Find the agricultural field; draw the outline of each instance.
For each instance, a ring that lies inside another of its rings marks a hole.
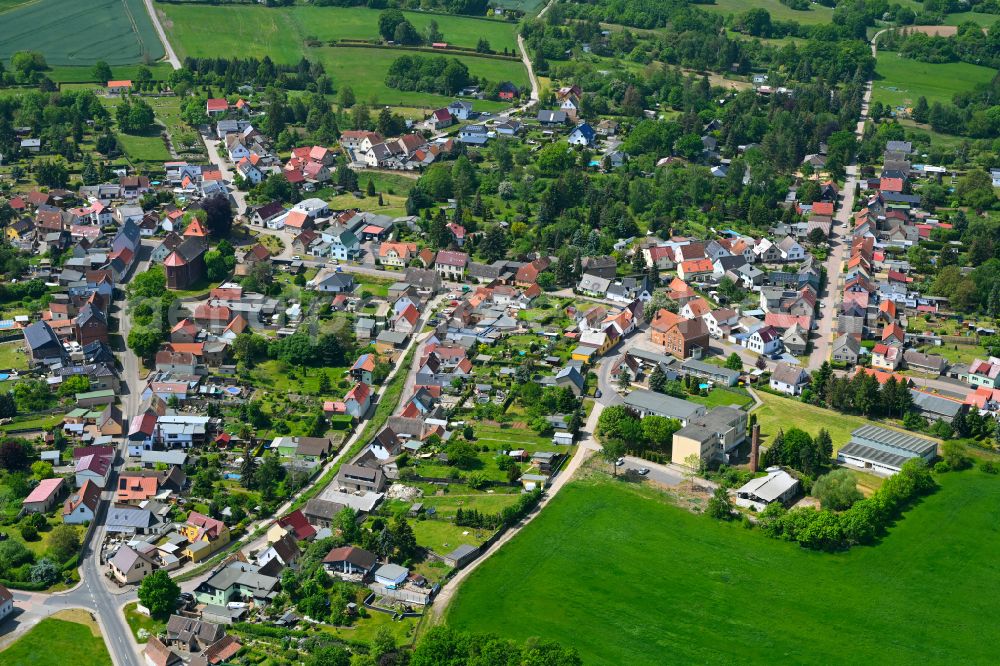
[[[972,89],[976,84],[989,82],[997,72],[990,68],[961,62],[937,64],[926,63],[900,57],[897,52],[879,51],[877,56],[876,77],[873,83],[873,100],[892,106],[911,107],[923,95],[931,105],[936,101],[945,102],[950,101],[955,93]]]
[[[21,50],[41,51],[49,64],[56,65],[89,65],[100,59],[114,65],[152,63],[164,57],[164,51],[142,0],[39,0],[4,12],[0,27],[0,59],[7,60],[14,53]]]
[[[771,663],[777,654],[788,663],[991,663],[1000,631],[990,617],[1000,586],[990,556],[1000,545],[994,508],[1000,500],[1000,478],[976,471],[938,475],[940,489],[904,515],[879,544],[839,554],[815,553],[734,524],[721,523],[679,508],[654,489],[597,475],[568,484],[537,519],[482,565],[463,584],[448,611],[446,622],[455,629],[497,633],[520,641],[535,636],[578,648],[584,663],[661,664],[666,654],[673,663]]]
[[[724,15],[735,14],[740,14],[751,8],[762,8],[767,10],[773,20],[790,21],[796,21],[802,24],[812,24],[831,23],[834,9],[813,3],[808,11],[794,10],[776,0],[755,0],[751,2],[744,0],[716,0],[711,4],[700,4],[697,8]]]
[[[89,613],[81,610],[60,611],[60,612],[43,620],[0,654],[0,661],[7,666],[61,666],[68,663],[77,666],[106,666],[111,660],[97,624]]]
[[[277,62],[296,62],[308,47],[304,43],[307,38],[325,42],[347,40],[378,41],[378,10],[361,7],[320,7],[298,6],[286,8],[268,8],[260,6],[207,6],[199,4],[179,4],[157,3],[157,10],[166,16],[165,29],[179,57],[212,55],[222,52],[229,54],[239,52],[248,43],[253,43]],[[514,22],[421,12],[403,12],[419,32],[424,33],[432,19],[437,22],[445,42],[460,47],[475,48],[480,38],[485,38],[494,51],[515,53],[517,49]]]

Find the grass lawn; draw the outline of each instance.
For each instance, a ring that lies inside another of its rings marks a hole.
[[[902,517],[881,544],[832,555],[808,551],[735,524],[720,523],[673,506],[653,489],[600,476],[569,483],[544,512],[465,580],[445,618],[455,629],[497,633],[516,640],[538,637],[576,647],[587,664],[747,663],[994,663],[1000,630],[991,617],[1000,585],[991,555],[1000,547],[995,508],[1000,500],[1000,478],[972,471],[939,476],[940,490]]]
[[[810,24],[831,23],[834,9],[815,4],[810,5],[810,9],[805,11],[794,10],[776,0],[755,0],[751,2],[744,0],[715,0],[713,4],[698,5],[700,9],[725,15],[732,14],[741,14],[752,8],[762,8],[767,10],[773,20],[787,21],[791,20],[806,25]]]
[[[758,394],[764,405],[754,412],[761,426],[761,437],[768,438],[775,436],[780,428],[787,430],[792,427],[797,427],[815,436],[821,428],[826,428],[830,434],[833,441],[834,450],[838,450],[849,441],[853,430],[871,422],[861,417],[841,414],[833,411],[761,391]]]
[[[355,641],[368,643],[374,638],[378,630],[383,627],[388,628],[398,644],[410,644],[417,624],[417,618],[406,618],[394,621],[391,615],[384,613],[369,611],[368,618],[357,618],[352,626],[346,627],[337,627],[324,624],[319,626],[321,631],[331,634],[344,641]]]
[[[52,428],[63,420],[63,414],[53,414],[36,416],[27,413],[27,415],[15,417],[12,422],[0,428],[0,431],[5,431],[6,428],[15,429],[19,429],[36,428],[40,430],[47,430]]]
[[[324,42],[347,40],[378,41],[378,18],[380,10],[361,7],[313,7],[267,8],[259,6],[210,6],[190,4],[169,4],[157,2],[157,9],[168,17],[167,32],[180,58],[205,55],[212,49],[229,49],[236,52],[251,40],[278,62],[295,62],[306,48],[303,42],[307,38],[314,38]],[[475,48],[480,38],[486,38],[493,50],[502,53],[505,48],[512,53],[517,51],[515,23],[498,20],[484,20],[472,17],[407,11],[403,13],[419,32],[423,33],[432,20],[436,21],[445,42],[461,47]]]
[[[961,62],[955,63],[931,64],[901,57],[895,52],[879,51],[877,58],[876,75],[873,85],[873,101],[880,101],[884,104],[909,107],[915,104],[920,96],[925,96],[929,104],[939,101],[950,101],[955,93],[972,89],[975,84],[989,82],[996,73],[990,68]]]
[[[951,365],[964,366],[968,366],[971,362],[977,358],[983,359],[988,356],[982,346],[972,344],[968,345],[946,344],[941,346],[927,345],[920,347],[920,351],[929,354],[939,355],[946,359]]]
[[[460,545],[469,545],[478,546],[491,536],[492,532],[488,530],[457,526],[450,522],[443,520],[431,519],[433,520],[409,520],[413,530],[418,544],[441,555],[446,555]]]
[[[358,209],[362,211],[394,217],[400,217],[405,215],[405,195],[386,194],[382,194],[382,205],[379,205],[379,196],[357,198],[352,194],[342,194],[329,199],[330,210],[341,210]],[[363,192],[367,184],[367,179],[362,178],[360,184]]]
[[[166,623],[161,621],[155,620],[148,616],[137,612],[138,601],[127,604],[124,608],[124,614],[127,622],[133,634],[138,642],[144,643],[147,639],[139,637],[139,631],[143,629],[147,631],[149,635],[156,635],[165,630]]]
[[[91,65],[98,60],[104,60],[113,65],[135,64],[156,61],[164,56],[164,51],[142,0],[38,0],[5,12],[0,25],[0,60],[7,61],[13,53],[23,50],[32,50],[42,52],[48,63],[56,65]]]
[[[992,27],[1000,18],[998,15],[968,11],[949,14],[945,15],[944,25],[952,25],[957,26],[967,22],[973,22],[984,27]]]
[[[254,380],[255,385],[265,387],[279,395],[286,395],[290,393],[299,393],[313,395],[318,392],[321,374],[325,373],[329,378],[331,385],[330,391],[322,397],[332,399],[342,397],[346,391],[338,388],[337,384],[343,378],[347,368],[305,368],[305,377],[301,368],[290,368],[279,360],[269,360],[258,364],[253,370]],[[290,376],[294,372],[294,378]]]
[[[358,286],[358,292],[368,292],[374,296],[384,298],[388,297],[389,288],[393,283],[393,281],[365,275],[357,274],[355,280]],[[373,309],[370,313],[374,313]]]
[[[554,450],[559,448],[552,444],[550,437],[541,437],[531,430],[521,428],[505,427],[475,423],[472,423],[475,436],[475,444],[480,445],[486,444],[494,448],[523,448],[530,451],[543,450]]]
[[[734,406],[742,408],[744,405],[752,404],[753,400],[749,396],[722,388],[713,388],[706,397],[698,396],[687,396],[685,399],[704,405],[710,409],[719,406]]]
[[[453,517],[458,509],[469,510],[476,510],[482,513],[499,513],[505,508],[512,505],[517,501],[518,495],[513,493],[505,494],[495,493],[491,494],[481,493],[483,494],[465,495],[448,494],[441,496],[428,496],[420,499],[425,508],[434,506],[440,517],[447,518]]]
[[[10,539],[21,542],[39,558],[45,555],[49,547],[49,540],[52,533],[52,529],[62,523],[61,514],[61,510],[56,510],[57,517],[46,516],[48,524],[48,529],[39,532],[39,538],[34,541],[25,541],[21,535],[19,528],[15,525],[11,525],[3,528]],[[84,531],[83,526],[76,526],[77,534],[82,538]],[[61,507],[61,503],[57,506]]]
[[[23,370],[27,369],[28,365],[26,354],[24,350],[24,345],[17,341],[0,344],[0,369],[9,370]]]
[[[7,666],[62,666],[69,663],[75,666],[106,666],[112,662],[95,621],[85,611],[63,611],[41,621],[0,655],[0,661]]]

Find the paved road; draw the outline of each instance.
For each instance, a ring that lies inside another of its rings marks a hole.
[[[159,38],[164,47],[168,61],[175,70],[181,68],[181,63],[168,40],[154,6],[152,0],[144,0],[146,9],[150,16]]]
[[[672,465],[662,465],[631,456],[625,456],[623,465],[617,469],[619,474],[628,471],[637,471],[641,469],[648,469],[649,471],[645,477],[657,483],[668,486],[676,486],[685,480],[684,472],[678,468]]]
[[[834,325],[842,294],[841,278],[851,240],[851,222],[858,181],[858,168],[856,162],[847,166],[845,184],[843,190],[843,199],[834,219],[836,224],[831,235],[831,251],[825,263],[827,277],[826,294],[822,297],[820,315],[817,332],[818,336],[813,342],[813,349],[807,364],[807,369],[814,370],[831,357],[833,340],[837,337]],[[864,129],[868,116],[872,90],[872,81],[868,80],[866,84],[860,115],[854,131],[859,142],[863,139]],[[877,39],[885,30],[877,32],[870,43],[873,57],[877,56]]]

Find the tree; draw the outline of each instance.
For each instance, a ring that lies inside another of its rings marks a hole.
[[[351,662],[351,658],[350,653],[342,647],[334,645],[323,645],[325,646],[313,650],[306,662],[306,666],[350,666]]]
[[[255,457],[252,452],[249,443],[244,447],[243,456],[240,472],[240,481],[242,486],[249,489],[255,487],[256,481],[257,462]]]
[[[862,499],[862,495],[857,488],[854,474],[848,469],[838,469],[818,478],[811,491],[813,496],[820,500],[822,508],[837,511],[842,511],[848,509],[857,501]]]
[[[398,514],[392,523],[390,528],[396,553],[396,558],[401,561],[409,561],[415,558],[419,552],[419,548],[412,528],[402,514]]]
[[[205,222],[209,233],[214,239],[220,239],[228,237],[231,231],[233,220],[233,212],[227,197],[222,195],[217,195],[202,201],[202,207],[205,212],[206,216]]]
[[[668,418],[654,415],[650,415],[641,420],[642,429],[645,440],[652,447],[658,450],[663,451],[669,449],[672,443],[672,438],[674,433],[681,429],[681,422],[676,419]]]
[[[42,584],[46,586],[51,586],[59,580],[59,575],[60,571],[56,563],[47,558],[43,558],[30,569],[30,578],[31,582]]]
[[[385,41],[393,41],[397,25],[408,21],[400,10],[396,9],[387,9],[379,13],[378,22],[379,33]]]
[[[155,618],[166,618],[174,610],[180,591],[178,584],[172,580],[165,570],[157,570],[145,577],[138,590],[138,597],[143,606],[149,609],[151,616]]]
[[[130,330],[127,340],[128,347],[137,355],[142,358],[151,358],[157,351],[164,338],[162,332],[158,329],[137,327]]]
[[[968,449],[963,443],[953,440],[944,442],[941,446],[941,457],[951,470],[961,470],[971,466],[972,460],[968,453]]]
[[[602,442],[602,448],[600,454],[602,458],[612,466],[613,476],[617,476],[617,462],[624,454],[626,450],[626,446],[624,441],[616,439],[608,439]]]
[[[48,538],[48,547],[57,562],[64,562],[78,552],[81,544],[79,535],[77,530],[74,526],[66,524],[61,524],[53,528]]]
[[[113,77],[112,71],[109,65],[106,61],[100,60],[95,63],[91,71],[92,78],[99,84],[106,85]]]
[[[22,471],[28,469],[29,452],[28,447],[22,440],[12,439],[7,439],[0,443],[0,469],[10,472]]]
[[[52,188],[63,188],[68,184],[69,172],[68,167],[62,159],[44,160],[37,163],[35,167],[35,178],[39,184]]]
[[[719,520],[727,520],[731,519],[733,512],[733,504],[728,492],[723,486],[719,486],[714,490],[712,498],[709,499],[706,510],[709,516]]]
[[[742,360],[740,356],[737,352],[732,352],[727,359],[725,365],[727,369],[738,371],[743,371],[743,364]]]
[[[659,364],[657,364],[651,373],[648,381],[649,389],[658,393],[665,393],[666,391],[668,380],[666,375]]]

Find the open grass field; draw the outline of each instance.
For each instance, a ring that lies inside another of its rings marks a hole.
[[[357,209],[361,211],[397,217],[405,215],[405,208],[406,196],[402,194],[394,194],[383,193],[382,198],[382,205],[379,205],[379,196],[357,198],[352,194],[345,194],[334,196],[328,199],[331,209],[337,210],[344,209]],[[367,179],[363,173],[358,176],[363,190],[367,185]],[[377,192],[379,186],[376,184]]]
[[[62,666],[67,663],[76,666],[106,666],[112,662],[96,624],[87,612],[81,611],[63,611],[52,617],[45,618],[27,633],[0,654],[0,661],[7,666]]]
[[[1000,501],[1000,478],[973,471],[939,476],[940,490],[906,513],[881,544],[834,555],[811,552],[733,524],[720,523],[671,505],[652,489],[599,477],[569,483],[545,511],[466,580],[446,615],[447,624],[462,630],[495,632],[520,641],[534,636],[576,647],[586,664],[760,663],[993,663],[1000,630],[991,615],[1000,586],[991,555],[1000,545],[1000,532],[996,528],[996,507]]]
[[[416,520],[410,521],[418,544],[441,555],[446,555],[460,545],[480,545],[494,533],[489,530],[457,526],[447,520]]]
[[[142,0],[37,0],[4,13],[0,26],[0,59],[7,60],[14,53],[21,50],[41,51],[51,65],[88,65],[100,60],[116,65],[153,62],[163,57],[164,51]]]
[[[915,104],[920,96],[924,96],[929,103],[950,101],[955,93],[973,88],[976,84],[989,82],[996,72],[990,68],[966,63],[931,64],[903,58],[894,52],[880,51],[877,56],[876,75],[873,85],[873,101],[880,101],[887,105],[910,107]]]
[[[265,46],[275,61],[294,62],[300,57],[306,37],[326,42],[344,40],[379,40],[378,19],[380,10],[361,7],[323,7],[297,6],[285,8],[268,8],[257,5],[208,6],[201,4],[175,4],[157,3],[157,9],[165,15],[169,23],[165,26],[172,44],[181,58],[198,55],[211,41],[213,49],[227,46],[235,51],[243,47],[248,41]],[[485,38],[495,52],[516,52],[515,22],[421,12],[403,12],[409,20],[422,35],[431,21],[436,21],[445,42],[461,47],[475,48],[480,38]]]
[[[323,47],[311,50],[306,56],[319,59],[337,87],[350,85],[359,100],[377,99],[378,103],[396,106],[412,106],[435,107],[448,104],[452,97],[413,91],[402,91],[390,88],[384,84],[385,77],[392,62],[402,55],[415,52],[389,49],[356,48],[346,47]],[[448,54],[448,58],[456,57],[468,66],[470,74],[492,81],[509,80],[521,88],[528,84],[526,72],[519,61],[501,60]],[[478,101],[473,102],[477,111],[493,111],[506,108],[506,102]]]
[[[15,369],[18,370],[25,370],[28,366],[27,357],[22,343],[17,341],[0,344],[0,369],[7,370]]]
[[[810,10],[804,11],[794,10],[776,0],[715,0],[713,4],[700,4],[697,8],[726,15],[731,14],[740,14],[751,8],[762,8],[768,11],[772,19],[785,21],[792,20],[804,24],[810,24],[831,23],[833,15],[833,9],[812,3]]]
[[[359,100],[394,106],[426,109],[447,104],[451,97],[423,93],[393,90],[384,85],[385,76],[391,63],[403,54],[414,52],[397,49],[314,47],[306,45],[306,38],[315,38],[325,43],[346,38],[368,40],[377,39],[377,11],[364,8],[307,7],[301,6],[280,9],[249,6],[221,6],[158,4],[156,9],[163,14],[168,37],[181,58],[226,56],[243,51],[247,43],[253,43],[259,55],[268,54],[275,62],[293,63],[304,57],[321,62],[337,87],[350,86]],[[510,23],[408,11],[409,18],[419,31],[435,19],[447,42],[464,47],[474,47],[480,37],[486,38],[494,50],[516,52],[515,26]],[[468,56],[456,56],[468,66],[472,74],[493,81],[509,80],[521,87],[528,85],[526,72],[520,62]],[[505,102],[476,102],[477,110],[491,111],[506,108]]]
[[[761,426],[761,434],[766,440],[776,435],[780,428],[787,430],[792,427],[797,427],[815,436],[821,428],[826,428],[832,437],[834,449],[838,450],[850,440],[851,431],[870,422],[860,417],[840,414],[836,412],[765,392],[761,391],[757,393],[763,402],[763,406],[754,411]]]

